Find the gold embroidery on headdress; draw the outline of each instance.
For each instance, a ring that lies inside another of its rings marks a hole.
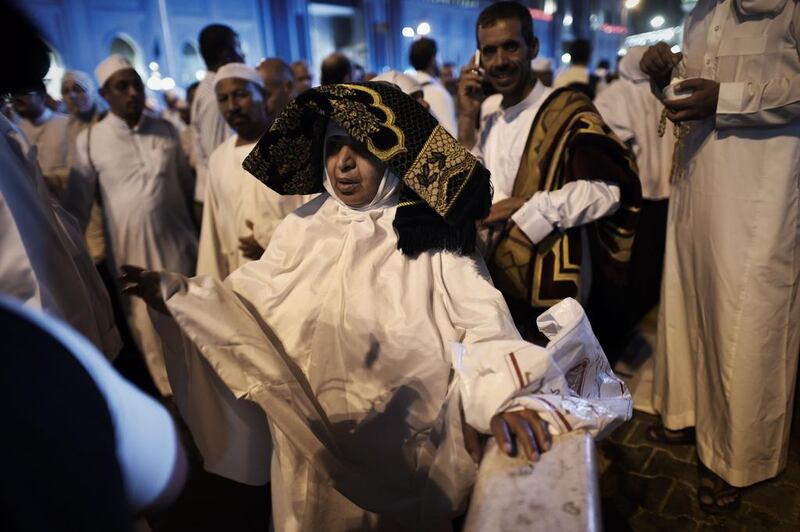
[[[372,102],[368,104],[351,100],[343,100],[331,99],[330,101],[334,109],[333,118],[340,126],[349,131],[356,140],[365,144],[370,152],[382,161],[386,161],[399,153],[406,151],[404,132],[395,125],[396,116],[393,110],[383,103],[381,96],[378,92],[367,87],[356,85],[344,84],[322,87],[321,91],[340,97],[352,96],[353,92],[360,92],[368,95]],[[386,149],[380,149],[374,143],[370,135],[380,132],[381,128],[387,128],[393,133],[397,141],[394,145]],[[386,120],[382,121],[367,109],[368,106],[374,107],[386,116]]]
[[[406,184],[429,204],[440,216],[445,217],[456,200],[476,165],[476,159],[459,145],[441,126],[437,125],[408,171],[405,180]],[[458,179],[461,181],[447,186],[453,179]]]
[[[291,174],[291,178],[286,183],[284,187],[288,194],[303,194],[314,186],[311,177],[311,168],[309,164],[311,145],[305,137],[282,137],[269,147],[269,157],[274,163],[281,174]]]

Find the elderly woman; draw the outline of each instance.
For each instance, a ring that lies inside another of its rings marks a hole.
[[[123,282],[162,314],[154,313],[172,356],[167,365],[179,405],[209,466],[217,473],[247,482],[246,474],[265,465],[265,432],[253,402],[266,412],[274,448],[271,465],[275,530],[445,529],[462,509],[473,482],[478,455],[467,451],[462,423],[495,437],[509,455],[520,451],[533,461],[551,445],[549,435],[580,428],[604,432],[630,415],[630,396],[610,369],[577,303],[568,299],[540,319],[552,341],[546,350],[521,340],[501,294],[493,288],[485,266],[475,251],[475,223],[488,213],[491,198],[488,172],[413,99],[385,82],[316,87],[292,101],[243,164],[248,171],[280,194],[322,194],[282,221],[262,259],[243,266],[223,282],[127,268]]]
[[[67,70],[62,79],[61,93],[69,114],[67,126],[67,138],[68,148],[67,157],[68,167],[73,167],[76,160],[76,142],[78,134],[99,121],[105,116],[105,110],[97,94],[96,86],[92,77],[84,72],[76,70]],[[99,203],[96,199],[92,206],[90,219],[85,232],[85,241],[91,257],[96,264],[102,263],[105,258],[106,249],[103,231],[102,218],[102,213]]]

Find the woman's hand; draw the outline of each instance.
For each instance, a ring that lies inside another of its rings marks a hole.
[[[490,426],[499,447],[509,456],[517,456],[519,447],[521,446],[527,458],[534,462],[538,460],[542,452],[548,451],[552,445],[547,423],[541,419],[534,410],[525,409],[520,411],[503,412],[494,416],[491,421]]]
[[[121,266],[122,274],[119,279],[122,286],[122,293],[138,297],[144,300],[146,304],[155,310],[164,314],[169,314],[162,296],[160,288],[160,276],[159,272],[145,270],[139,267],[130,265]]]
[[[242,252],[243,256],[251,260],[259,260],[265,251],[254,237],[253,232],[254,225],[252,221],[246,219],[245,223],[246,227],[251,231],[250,235],[243,237],[239,237],[239,250]]]

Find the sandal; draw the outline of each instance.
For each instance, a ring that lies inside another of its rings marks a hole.
[[[698,501],[700,507],[704,512],[715,515],[722,515],[732,513],[739,509],[741,502],[741,489],[732,486],[701,464],[699,464],[699,483],[697,491]]]
[[[646,439],[651,442],[670,445],[689,445],[695,443],[695,431],[693,427],[689,427],[681,430],[673,431],[668,429],[662,425],[651,425],[646,432]]]

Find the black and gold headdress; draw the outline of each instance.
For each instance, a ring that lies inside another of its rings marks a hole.
[[[466,150],[414,99],[390,84],[379,82],[322,86],[305,92],[288,104],[243,163],[244,168],[279,194],[309,194],[323,191],[323,160],[325,132],[329,120],[333,120],[401,179],[404,184],[394,224],[399,236],[398,246],[404,254],[414,256],[424,251],[440,249],[454,251],[464,254],[473,252],[475,244],[475,222],[487,216],[491,205],[490,173]]]

